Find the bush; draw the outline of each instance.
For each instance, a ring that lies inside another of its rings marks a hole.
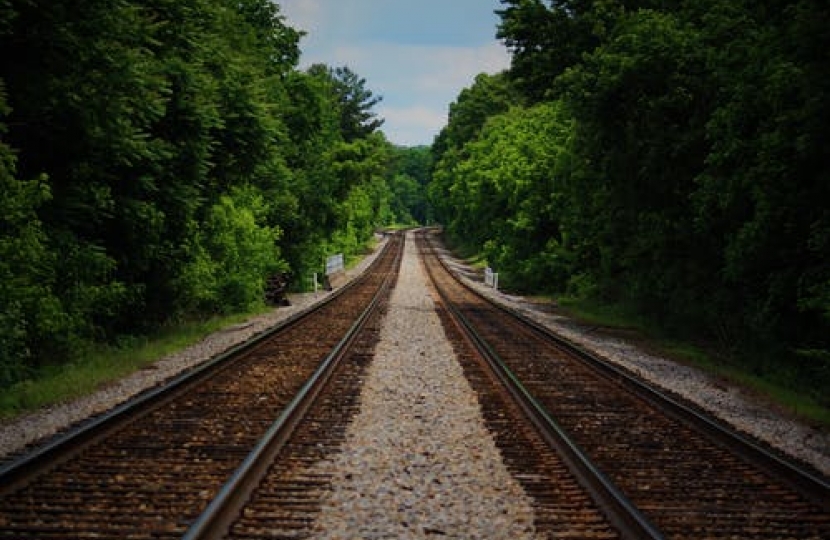
[[[207,311],[225,313],[248,309],[262,302],[265,280],[271,274],[287,270],[287,266],[281,258],[277,243],[281,233],[280,229],[263,224],[267,209],[262,197],[255,188],[241,188],[226,196],[221,196],[218,202],[212,206],[202,229],[194,238],[190,249],[192,253],[191,261],[184,269],[178,281],[184,304],[192,311]]]

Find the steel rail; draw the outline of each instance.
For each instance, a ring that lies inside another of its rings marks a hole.
[[[586,350],[556,334],[535,321],[525,318],[520,314],[512,313],[519,317],[535,331],[541,334],[569,352],[580,358],[606,377],[615,381],[668,414],[673,418],[694,427],[710,436],[714,440],[738,453],[746,460],[770,473],[815,503],[830,509],[830,482],[799,464],[784,458],[742,434],[724,425],[666,393],[641,381],[624,370],[601,359]]]
[[[623,386],[673,418],[706,434],[713,440],[737,453],[745,460],[773,475],[776,479],[786,484],[819,506],[830,509],[830,480],[792,460],[784,458],[742,434],[671,396],[665,392],[639,379],[624,369],[605,360],[563,337],[514,309],[496,303],[461,281],[441,257],[436,254],[436,258],[452,278],[467,290],[495,308],[516,318],[532,330],[578,358],[606,378]],[[424,238],[431,247],[431,240]]]
[[[0,465],[0,493],[10,492],[27,480],[70,459],[84,448],[102,438],[125,423],[147,415],[193,386],[218,373],[230,364],[229,360],[241,354],[252,350],[273,336],[301,322],[313,313],[344,295],[368,278],[368,269],[364,274],[337,290],[321,301],[294,314],[270,328],[237,345],[233,346],[209,360],[183,372],[164,383],[144,391],[119,405],[53,437],[31,451]],[[381,260],[386,250],[391,246],[387,243],[372,265]]]
[[[340,363],[347,355],[349,349],[387,294],[397,275],[397,271],[388,274],[370,303],[346,334],[320,365],[265,433],[259,442],[240,465],[201,514],[191,525],[182,538],[186,540],[199,540],[224,537],[253,492],[266,474],[272,463],[313,404]],[[405,241],[404,239],[392,268],[399,269]]]
[[[548,412],[540,402],[536,400],[495,351],[479,334],[464,314],[456,308],[448,294],[438,283],[431,267],[427,263],[426,268],[434,286],[457,328],[473,346],[530,421],[536,426],[544,440],[557,452],[582,486],[592,497],[608,519],[618,530],[623,537],[635,539],[665,539],[663,533],[649,521],[627,497],[590,459]],[[450,271],[442,264],[445,271]]]

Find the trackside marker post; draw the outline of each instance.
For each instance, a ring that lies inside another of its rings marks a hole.
[[[494,272],[491,267],[486,267],[484,274],[484,279],[485,285],[491,287],[495,290],[498,290],[498,273]]]

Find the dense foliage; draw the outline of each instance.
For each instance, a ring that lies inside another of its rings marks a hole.
[[[401,225],[411,225],[431,223],[434,219],[431,207],[427,199],[427,187],[430,181],[431,161],[431,149],[427,146],[399,147],[394,149],[392,167],[393,174],[389,183],[392,194],[392,211]]]
[[[591,297],[640,313],[668,331],[717,343],[728,358],[741,358],[757,371],[789,371],[825,391],[830,385],[830,175],[827,149],[830,121],[830,5],[816,0],[749,1],[711,0],[656,2],[645,0],[502,0],[498,33],[512,52],[512,68],[502,76],[482,76],[451,105],[450,123],[436,140],[430,196],[449,235],[482,251],[511,287]]]
[[[399,167],[400,153],[377,130],[381,122],[371,110],[379,99],[351,69],[320,66],[298,71],[300,33],[289,26],[271,0],[6,0],[0,9],[0,323],[0,387],[26,377],[44,364],[70,361],[89,343],[147,331],[184,318],[243,310],[262,302],[264,282],[272,273],[290,271],[299,286],[310,272],[318,270],[325,254],[360,251],[378,225],[423,218],[423,202],[414,201]]]

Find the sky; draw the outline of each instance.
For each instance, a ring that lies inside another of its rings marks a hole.
[[[373,109],[385,122],[381,129],[392,143],[403,146],[431,145],[436,134],[446,125],[449,105],[455,100],[462,89],[471,86],[477,73],[498,73],[509,66],[509,55],[506,48],[495,37],[499,20],[493,11],[500,7],[499,0],[277,0],[289,26],[308,33],[301,40],[301,70],[319,62],[332,67],[346,66],[366,80],[365,87],[382,100]]]

